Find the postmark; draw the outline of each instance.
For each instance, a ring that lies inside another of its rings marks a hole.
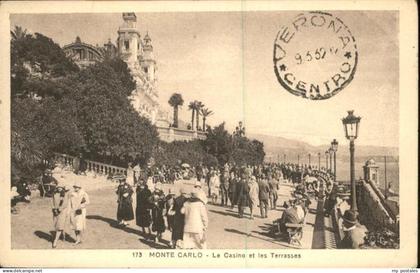
[[[315,11],[299,13],[288,25],[283,25],[278,32],[274,44],[273,58],[275,74],[281,86],[294,95],[313,100],[321,100],[330,98],[338,93],[351,83],[354,77],[357,68],[358,56],[356,41],[350,30],[341,19],[330,13]]]

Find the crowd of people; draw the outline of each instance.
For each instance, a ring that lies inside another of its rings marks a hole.
[[[172,238],[169,244],[170,247],[176,247],[178,243],[178,247],[187,248],[205,248],[204,233],[208,224],[207,212],[205,206],[207,202],[207,198],[203,191],[200,190],[201,185],[196,185],[192,191],[187,191],[186,187],[181,188],[179,196],[171,193],[165,194],[160,185],[155,185],[153,190],[150,189],[147,183],[143,181],[135,185],[135,191],[123,176],[115,179],[119,181],[116,193],[118,197],[117,220],[120,225],[125,226],[131,221],[135,219],[136,225],[140,227],[146,240],[151,240],[158,242],[162,242],[162,233],[167,230],[172,232]],[[179,243],[185,236],[187,239],[183,241],[183,246]],[[197,234],[194,237],[191,233]],[[132,197],[135,193],[135,198]]]
[[[113,178],[119,182],[116,192],[118,197],[117,208],[117,220],[119,225],[125,226],[135,219],[136,225],[140,227],[146,240],[162,242],[162,233],[167,231],[171,232],[171,240],[168,245],[169,247],[186,249],[195,248],[201,249],[206,248],[206,233],[208,222],[206,205],[209,201],[214,205],[233,208],[237,206],[239,218],[243,218],[245,210],[249,209],[250,219],[254,219],[255,211],[259,208],[261,218],[268,218],[268,210],[275,210],[278,206],[278,192],[282,178],[295,185],[294,199],[284,203],[285,211],[280,221],[283,225],[287,222],[298,223],[303,222],[308,209],[308,193],[320,187],[316,181],[309,179],[317,171],[307,167],[301,167],[291,164],[268,164],[256,166],[238,166],[226,164],[220,168],[210,167],[204,167],[200,164],[194,168],[196,179],[193,190],[189,191],[183,186],[178,196],[170,192],[165,195],[160,183],[149,178],[137,177],[134,171],[127,170],[127,177],[119,175]],[[203,189],[207,187],[207,192]]]
[[[206,231],[208,227],[207,203],[233,209],[237,206],[237,214],[240,219],[246,216],[245,211],[249,209],[249,218],[253,220],[259,210],[259,218],[268,218],[268,212],[282,206],[284,211],[276,221],[279,233],[286,233],[287,227],[294,226],[298,227],[305,223],[306,216],[311,199],[324,199],[324,212],[328,217],[337,206],[343,221],[343,229],[352,234],[357,216],[349,212],[349,193],[334,181],[333,174],[324,169],[310,166],[287,163],[270,163],[253,166],[249,165],[239,166],[227,163],[221,167],[205,166],[201,163],[193,167],[184,165],[177,168],[168,168],[164,166],[144,169],[130,163],[127,169],[126,175],[118,174],[112,178],[117,184],[115,191],[117,199],[116,218],[118,225],[122,227],[135,223],[141,230],[145,240],[163,243],[162,234],[171,231],[171,240],[167,243],[170,248],[200,249],[206,248]],[[57,247],[58,240],[66,236],[64,231],[69,222],[74,229],[76,238],[75,244],[81,244],[86,226],[86,209],[89,204],[89,196],[81,187],[79,182],[72,187],[56,185],[51,193],[53,220],[55,232],[52,242],[52,248]],[[195,181],[193,189],[183,186],[176,195],[170,191],[165,193],[162,186],[170,180],[185,179],[185,173]],[[30,199],[30,191],[27,184],[24,180],[20,185],[12,187],[12,213],[15,200],[22,199],[28,203]],[[278,193],[281,182],[293,184],[292,198],[278,205]],[[166,175],[172,172],[175,176],[167,180]],[[345,242],[346,248],[353,246],[351,242]]]

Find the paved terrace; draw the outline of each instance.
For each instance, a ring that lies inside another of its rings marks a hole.
[[[259,208],[253,221],[249,219],[249,209],[246,209],[245,218],[237,218],[237,208],[233,209],[210,204],[207,205],[209,220],[209,227],[207,235],[209,249],[251,249],[324,248],[334,248],[335,244],[331,221],[322,215],[323,201],[312,200],[304,229],[301,247],[290,245],[285,241],[275,238],[269,233],[273,221],[281,217],[283,202],[290,199],[293,188],[291,184],[282,182],[280,185],[278,205],[277,210],[270,210],[266,219],[259,218]],[[84,241],[81,245],[74,246],[70,237],[67,242],[59,242],[57,249],[155,249],[166,248],[171,236],[169,231],[163,233],[163,243],[155,243],[146,240],[134,221],[128,226],[124,228],[118,227],[116,220],[117,198],[115,192],[116,183],[101,179],[75,175],[70,173],[60,175],[60,184],[72,184],[77,178],[90,196],[90,204],[87,210],[87,228]],[[46,249],[51,248],[52,216],[50,205],[51,199],[47,198],[34,197],[30,204],[18,203],[20,213],[12,216],[12,249]],[[164,191],[177,194],[181,186],[192,188],[194,180],[181,180],[172,185],[164,185]],[[67,233],[74,238],[74,233],[68,228]]]

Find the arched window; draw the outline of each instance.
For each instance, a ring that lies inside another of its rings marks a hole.
[[[129,41],[127,40],[124,41],[125,50],[129,50]]]

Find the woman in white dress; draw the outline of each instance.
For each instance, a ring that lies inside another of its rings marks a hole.
[[[220,194],[220,179],[216,171],[212,171],[211,174],[209,183],[210,185],[211,190],[211,194],[212,204],[216,204],[217,202],[217,200]]]
[[[80,183],[76,182],[74,186],[73,185],[74,190],[72,193],[70,198],[71,212],[70,216],[71,222],[75,231],[76,236],[76,240],[75,245],[82,243],[83,233],[86,228],[86,207],[90,202],[88,194],[82,189]]]
[[[183,242],[183,249],[207,249],[206,238],[205,233],[208,227],[208,221],[207,210],[203,201],[205,195],[202,191],[198,191],[194,190],[191,194],[191,198],[188,199],[184,204],[180,212],[185,215],[184,229]]]
[[[138,163],[133,167],[134,179],[134,184],[136,185],[140,183],[141,168],[140,167]]]
[[[69,206],[70,202],[69,197],[70,194],[68,193],[69,189],[68,186],[63,187],[61,186],[57,186],[55,191],[52,197],[52,204],[53,220],[55,232],[55,236],[52,245],[53,249],[57,247],[57,243],[61,235],[63,235],[63,242],[66,238],[65,228],[66,228],[67,221],[69,214]]]
[[[132,167],[132,163],[130,163],[132,162],[128,163],[127,174],[126,180],[127,184],[129,184],[132,188],[134,185],[134,168]]]

